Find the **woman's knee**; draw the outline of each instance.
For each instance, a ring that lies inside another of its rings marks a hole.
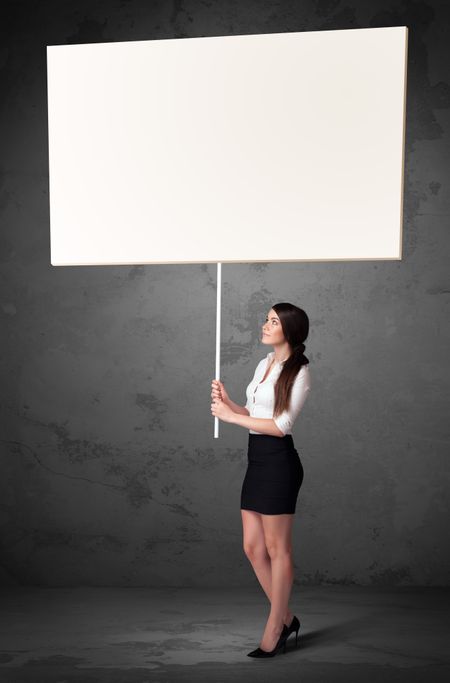
[[[292,545],[287,543],[283,541],[281,542],[277,539],[278,540],[270,541],[266,542],[266,550],[268,554],[271,559],[284,557],[292,559]]]
[[[249,560],[253,562],[256,561],[266,560],[268,557],[267,549],[264,543],[260,543],[244,542],[243,549],[245,554]]]

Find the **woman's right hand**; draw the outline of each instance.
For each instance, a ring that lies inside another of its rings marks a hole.
[[[211,397],[214,401],[216,399],[221,400],[228,405],[230,399],[228,394],[223,384],[220,380],[212,380],[212,386]]]

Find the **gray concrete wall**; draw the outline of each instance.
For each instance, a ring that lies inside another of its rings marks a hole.
[[[223,265],[222,377],[234,400],[245,402],[245,387],[268,348],[259,342],[259,329],[272,303],[289,300],[307,310],[312,326],[305,351],[311,362],[312,391],[293,431],[305,472],[293,531],[296,583],[449,584],[449,549],[447,541],[449,452],[448,409],[449,387],[449,110],[448,55],[449,6],[439,2],[201,2],[11,2],[2,4],[0,209],[1,221],[1,478],[0,482],[1,582],[49,585],[249,585],[257,581],[242,550],[240,489],[246,466],[247,430],[221,422],[219,441],[214,439],[209,385],[214,374],[216,265],[53,268],[49,263],[49,212],[45,45],[55,44],[403,25],[410,27],[403,261],[381,262]],[[279,226],[274,226],[273,241],[280,238]]]

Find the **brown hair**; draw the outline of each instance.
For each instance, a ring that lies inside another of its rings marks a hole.
[[[284,336],[291,348],[291,353],[287,360],[283,363],[283,368],[275,385],[275,399],[273,416],[276,417],[289,408],[291,392],[296,377],[302,366],[309,364],[309,360],[303,353],[305,346],[303,343],[307,338],[309,330],[309,319],[304,310],[290,303],[279,303],[272,306],[272,308],[277,314],[280,320]]]

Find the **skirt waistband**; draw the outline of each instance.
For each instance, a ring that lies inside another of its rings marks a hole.
[[[293,438],[292,434],[287,434],[282,437],[266,434],[254,434],[249,432],[249,443],[260,441],[269,444],[282,444],[293,445]]]
[[[271,434],[248,434],[248,453],[284,453],[295,452],[294,439],[292,438],[292,434],[286,434],[283,436],[274,436]]]
[[[287,458],[291,460],[293,456],[300,457],[295,447],[292,435],[288,433],[282,437],[278,437],[273,435],[263,434],[249,434],[248,449],[248,453],[249,461],[253,462],[257,462],[268,459],[278,459]]]

